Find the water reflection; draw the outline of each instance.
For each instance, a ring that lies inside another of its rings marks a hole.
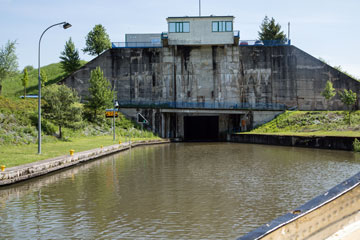
[[[231,239],[243,234],[272,219],[298,206],[358,172],[360,168],[358,155],[350,152],[242,144],[222,143],[179,143],[138,148],[85,164],[41,178],[0,189],[0,220],[2,227],[1,237],[15,239],[24,237],[42,239],[79,238],[83,239],[186,238]]]

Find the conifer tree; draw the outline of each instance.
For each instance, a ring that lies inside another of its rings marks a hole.
[[[282,42],[286,42],[285,41],[286,36],[283,31],[281,31],[281,27],[280,24],[276,23],[274,18],[269,19],[266,15],[260,27],[260,31],[258,31],[259,39],[260,40],[264,41],[265,40],[278,40]]]
[[[66,42],[64,51],[61,52],[61,54],[60,58],[62,61],[61,60],[61,65],[64,70],[68,75],[76,70],[81,66],[79,54],[78,50],[76,49],[74,44],[72,41],[71,36],[70,39]]]
[[[97,68],[91,71],[90,84],[89,90],[90,96],[86,105],[89,108],[93,111],[93,120],[95,120],[99,111],[104,110],[108,107],[112,105],[113,95],[109,81],[105,78],[103,72],[100,67],[97,67]]]

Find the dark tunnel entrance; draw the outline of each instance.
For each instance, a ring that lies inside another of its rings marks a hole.
[[[217,116],[185,116],[184,119],[184,135],[185,141],[211,141],[218,140],[219,132],[219,117]]]

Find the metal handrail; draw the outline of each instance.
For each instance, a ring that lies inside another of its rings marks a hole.
[[[240,40],[239,43],[240,46],[278,46],[291,45],[291,43],[290,39],[287,39],[283,40]]]
[[[112,42],[112,48],[160,48],[162,47],[162,43],[160,42]]]
[[[239,110],[243,109],[266,110],[286,110],[287,108],[286,104],[272,103],[250,103],[228,102],[184,102],[176,101],[178,102],[162,101],[127,101],[129,100],[124,101],[118,100],[119,107],[134,107],[157,108],[174,108],[197,109],[226,109]]]

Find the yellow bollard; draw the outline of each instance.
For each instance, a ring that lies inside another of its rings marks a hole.
[[[5,171],[6,166],[5,165],[1,165],[1,167],[0,165],[1,171]]]
[[[74,151],[76,150],[71,149],[70,152],[70,156],[73,156],[74,155]]]

